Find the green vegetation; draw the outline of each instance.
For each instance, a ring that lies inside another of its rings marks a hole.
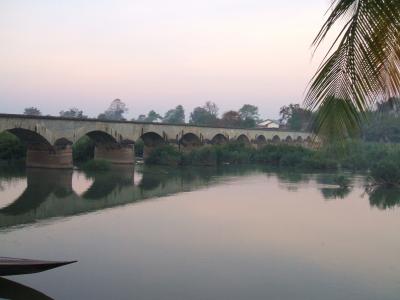
[[[316,169],[320,170],[337,169],[338,163],[321,154],[321,152],[308,149],[299,146],[281,145],[267,145],[258,150],[241,143],[234,142],[222,145],[208,146],[203,147],[187,152],[181,152],[176,148],[167,145],[156,149],[152,152],[146,160],[146,163],[151,164],[174,165],[205,165],[209,166],[227,164],[260,164],[278,167],[284,167],[306,169]]]
[[[326,107],[321,111],[330,117],[320,117],[320,128],[335,127],[336,134],[344,130],[342,137],[348,132],[352,132],[360,128],[362,119],[359,115],[365,115],[373,103],[380,99],[382,95],[388,95],[399,94],[400,88],[400,69],[398,68],[400,48],[400,27],[398,23],[400,16],[400,2],[396,0],[379,1],[361,0],[338,0],[332,2],[331,13],[312,44],[317,48],[332,30],[338,35],[329,51],[314,77],[306,97],[306,104],[308,108],[313,109],[320,107]],[[336,110],[337,106],[331,100],[336,98],[341,100],[341,110]],[[343,27],[338,29],[336,25]]]
[[[20,160],[24,158],[25,158],[26,152],[26,148],[17,137],[12,134],[7,132],[2,132],[4,133],[0,133],[0,160],[9,160],[7,161],[16,160]]]
[[[88,172],[95,171],[109,171],[111,168],[111,163],[107,161],[103,160],[90,160],[81,165],[81,167],[82,169]]]
[[[135,153],[135,157],[143,157],[144,147],[144,143],[142,139],[138,139],[135,143],[134,148]]]
[[[76,162],[85,162],[89,160],[93,159],[94,153],[95,144],[93,140],[86,136],[85,136],[80,139],[74,144],[73,145],[73,160]]]
[[[170,145],[164,145],[159,147],[158,147],[147,157],[145,161],[147,164],[166,165],[178,165],[180,162],[181,158],[181,154],[178,150],[178,149]]]
[[[302,170],[318,171],[346,169],[352,171],[370,171],[373,184],[392,186],[400,186],[400,145],[394,144],[383,144],[356,142],[350,142],[346,144],[333,145],[316,150],[308,149],[303,147],[283,144],[269,144],[257,150],[244,144],[235,142],[222,145],[206,146],[187,152],[180,152],[177,148],[168,145],[155,149],[145,161],[149,164],[174,165],[190,165],[194,166],[199,165],[212,166],[226,164],[252,164]],[[350,187],[350,181],[346,176],[339,174],[331,182],[343,189]]]

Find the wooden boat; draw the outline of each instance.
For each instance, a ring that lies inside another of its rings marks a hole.
[[[56,268],[76,262],[77,261],[65,261],[61,262],[51,261],[45,261],[26,259],[0,257],[0,276],[6,276],[28,274],[37,273],[45,271]]]
[[[0,278],[0,299],[19,300],[52,300],[54,299],[34,289],[16,282],[4,278]]]

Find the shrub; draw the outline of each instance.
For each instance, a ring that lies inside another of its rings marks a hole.
[[[135,156],[138,157],[143,157],[144,147],[144,143],[142,139],[138,139],[135,143],[134,148],[135,152]]]
[[[0,160],[18,160],[24,158],[26,155],[26,148],[22,142],[15,136],[13,134],[6,132],[2,132],[4,133],[0,133]]]
[[[170,145],[164,145],[154,149],[146,159],[145,162],[148,164],[169,165],[176,165],[180,164],[181,160],[181,153],[174,147]]]
[[[213,166],[217,164],[217,152],[215,148],[215,147],[210,146],[207,146],[192,150],[191,152],[182,154],[181,164],[186,165],[197,165],[202,166],[200,165],[209,166]]]
[[[72,148],[73,148],[73,160],[76,162],[85,162],[93,159],[94,155],[95,142],[93,140],[86,136],[84,136],[75,143]]]

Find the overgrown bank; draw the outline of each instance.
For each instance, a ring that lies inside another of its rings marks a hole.
[[[189,152],[180,152],[177,148],[170,145],[166,145],[158,148],[148,156],[145,162],[148,164],[171,165],[202,165],[211,166],[225,164],[260,164],[262,165],[303,170],[314,170],[318,171],[343,169],[353,171],[371,171],[370,174],[374,183],[392,185],[400,185],[400,144],[386,144],[355,142],[353,141],[341,146],[337,145],[332,145],[317,150],[309,149],[303,147],[284,144],[269,144],[259,149],[255,149],[239,143],[230,143],[223,145],[212,146],[210,145],[195,149]]]

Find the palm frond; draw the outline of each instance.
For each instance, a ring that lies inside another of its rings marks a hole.
[[[400,94],[400,0],[335,0],[332,4],[332,11],[312,44],[318,48],[336,22],[343,22],[343,27],[313,78],[306,96],[305,104],[308,109],[316,110],[328,102],[332,103],[332,98],[341,99],[354,106],[355,110],[343,110],[340,123],[346,135],[360,126],[361,119],[359,113],[363,114],[379,99],[386,98]],[[333,118],[325,116],[318,119],[334,122]],[[324,113],[330,113],[323,108]],[[350,118],[346,123],[344,118]],[[325,107],[332,107],[331,103]]]

